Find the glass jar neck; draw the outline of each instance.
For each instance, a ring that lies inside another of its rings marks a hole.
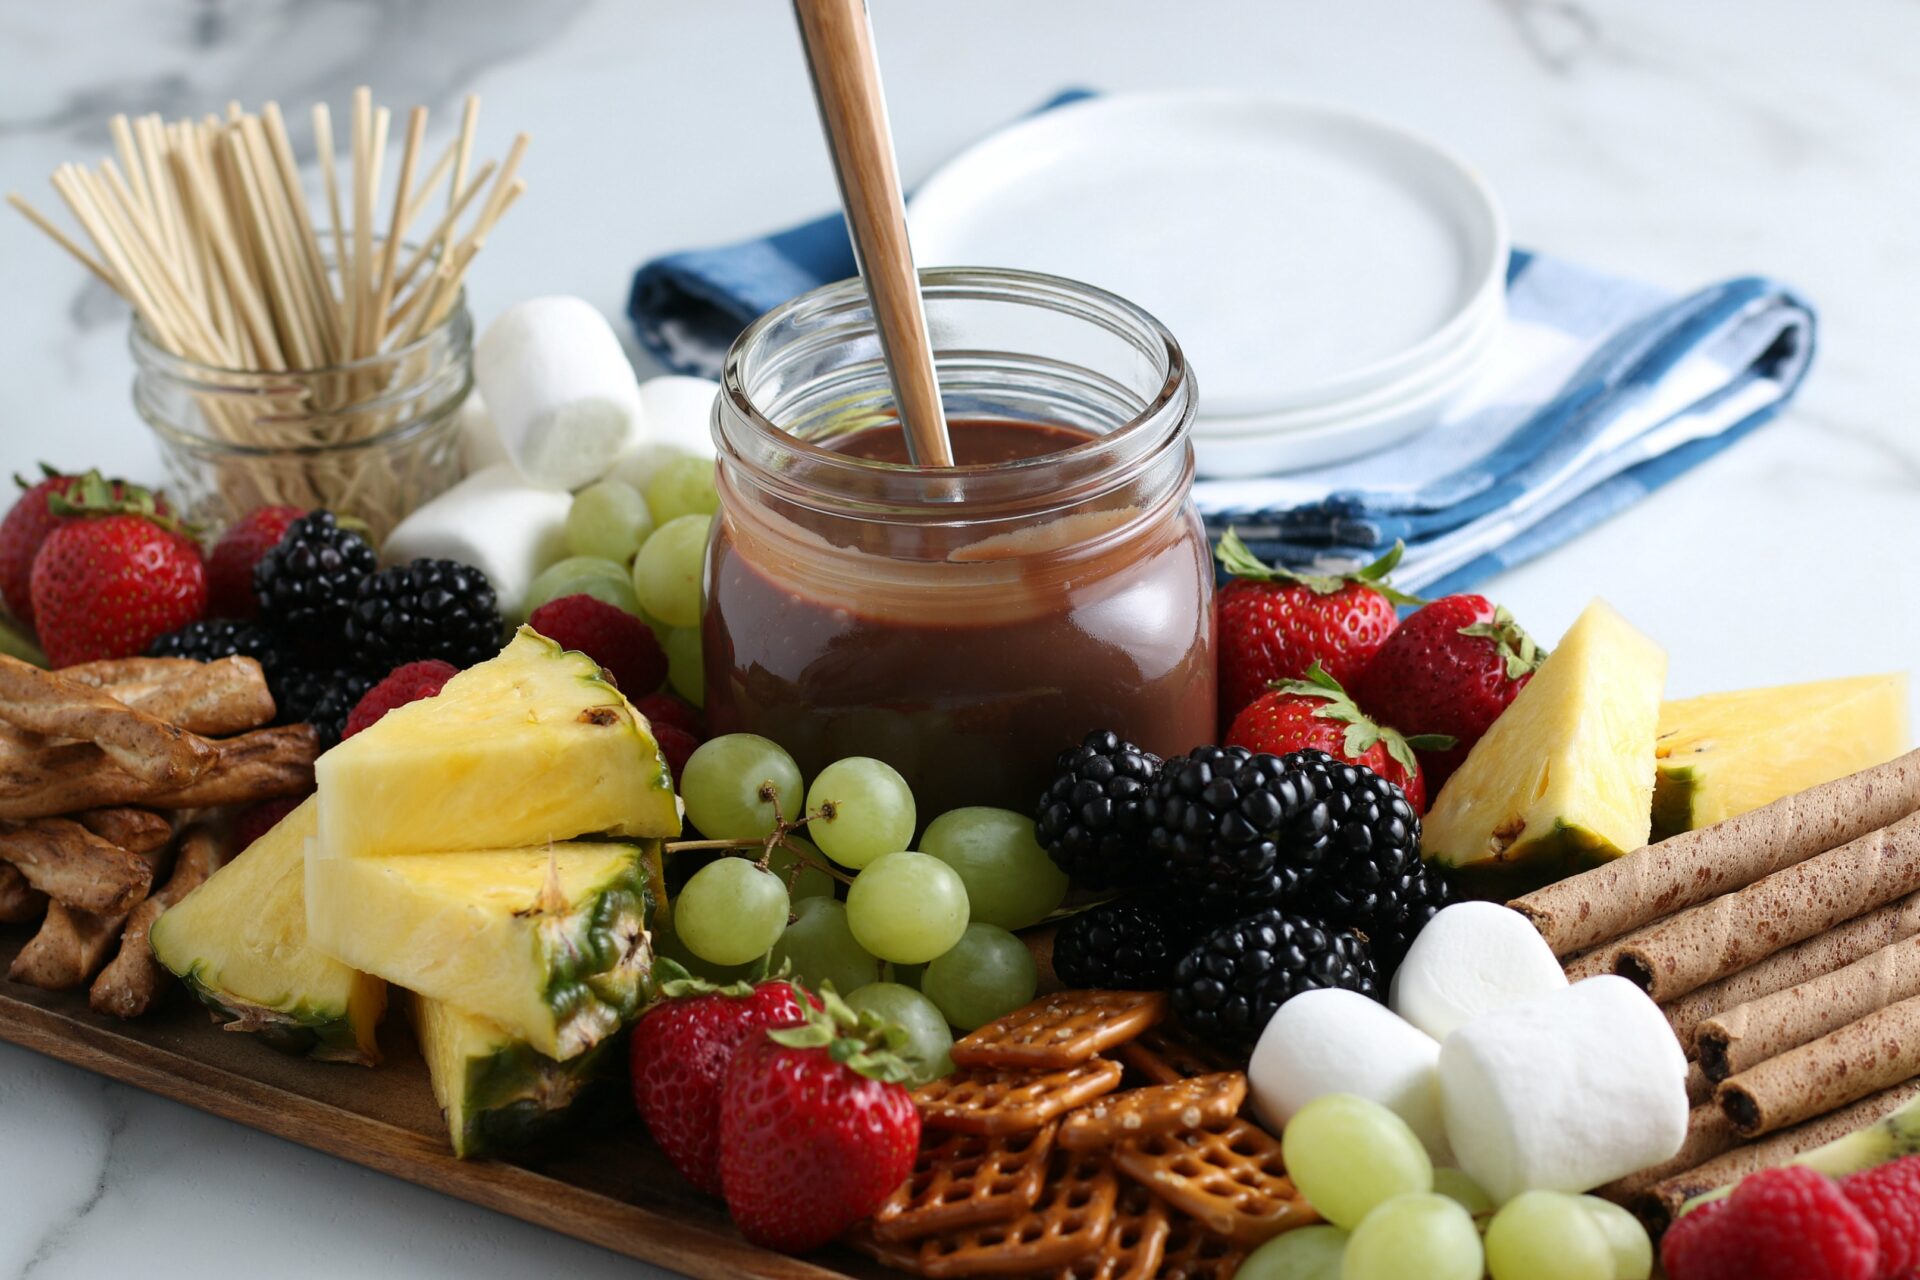
[[[971,268],[922,271],[925,303],[949,419],[1045,424],[1082,433],[1086,442],[1037,456],[984,465],[927,469],[851,456],[833,447],[850,435],[893,424],[891,393],[867,298],[858,279],[815,290],[764,316],[738,338],[726,361],[714,415],[723,493],[740,519],[790,534],[906,559],[952,561],[993,554],[994,540],[1070,515],[1090,538],[1070,538],[1075,547],[1092,548],[1183,503],[1191,478],[1190,424],[1195,389],[1178,344],[1151,316],[1123,300],[1084,284],[1032,273]]]

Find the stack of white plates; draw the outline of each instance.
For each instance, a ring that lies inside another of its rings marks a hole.
[[[1505,320],[1506,226],[1500,208],[1480,176],[1449,152],[1411,133],[1339,110],[1239,92],[1134,94],[1091,99],[1033,117],[966,150],[921,185],[908,209],[916,256],[923,265],[993,265],[1049,272],[1099,285],[1146,307],[1176,335],[1196,372],[1201,395],[1194,437],[1202,475],[1245,477],[1317,466],[1388,447],[1432,425],[1474,385],[1499,347]]]

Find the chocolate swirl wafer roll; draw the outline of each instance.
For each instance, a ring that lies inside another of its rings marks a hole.
[[[1920,937],[1913,936],[1833,972],[1705,1019],[1696,1029],[1695,1041],[1703,1071],[1717,1082],[1833,1032],[1886,1007],[1920,995]]]
[[[1668,1002],[1877,907],[1920,890],[1920,812],[1768,876],[1750,886],[1679,913],[1642,932],[1620,948],[1614,971],[1636,983],[1657,1001]]]
[[[1868,1095],[1920,1075],[1920,1001],[1919,997],[1892,1004],[1818,1039],[1767,1060],[1720,1083],[1715,1098],[1743,1137],[1762,1136],[1849,1104]]]
[[[1752,884],[1772,874],[1886,826],[1920,808],[1920,750],[1873,768],[1799,793],[1705,829],[1681,834],[1508,903],[1531,919],[1559,957],[1604,943],[1650,922]]]

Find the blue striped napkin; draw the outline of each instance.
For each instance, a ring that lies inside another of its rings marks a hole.
[[[1739,278],[1681,295],[1538,253],[1514,251],[1508,273],[1508,324],[1494,368],[1444,421],[1407,443],[1344,463],[1286,475],[1198,482],[1194,497],[1214,534],[1234,526],[1259,556],[1296,566],[1325,568],[1371,560],[1398,539],[1408,547],[1394,580],[1408,590],[1433,595],[1461,589],[1558,546],[1735,442],[1777,412],[1797,390],[1815,351],[1815,313],[1783,285],[1761,277]],[[669,255],[639,268],[628,308],[642,345],[671,369],[713,377],[732,339],[750,320],[802,291],[855,274],[843,220],[837,213],[761,239]],[[1073,90],[1046,106],[1086,96]],[[1198,370],[1204,405],[1205,369]]]

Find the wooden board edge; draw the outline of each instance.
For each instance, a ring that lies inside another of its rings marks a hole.
[[[0,1040],[299,1145],[645,1262],[668,1267],[703,1280],[846,1280],[844,1273],[692,1227],[667,1214],[587,1191],[506,1162],[458,1159],[414,1133],[343,1108],[285,1091],[135,1039],[120,1037],[31,1004],[8,1001],[0,1025]]]

